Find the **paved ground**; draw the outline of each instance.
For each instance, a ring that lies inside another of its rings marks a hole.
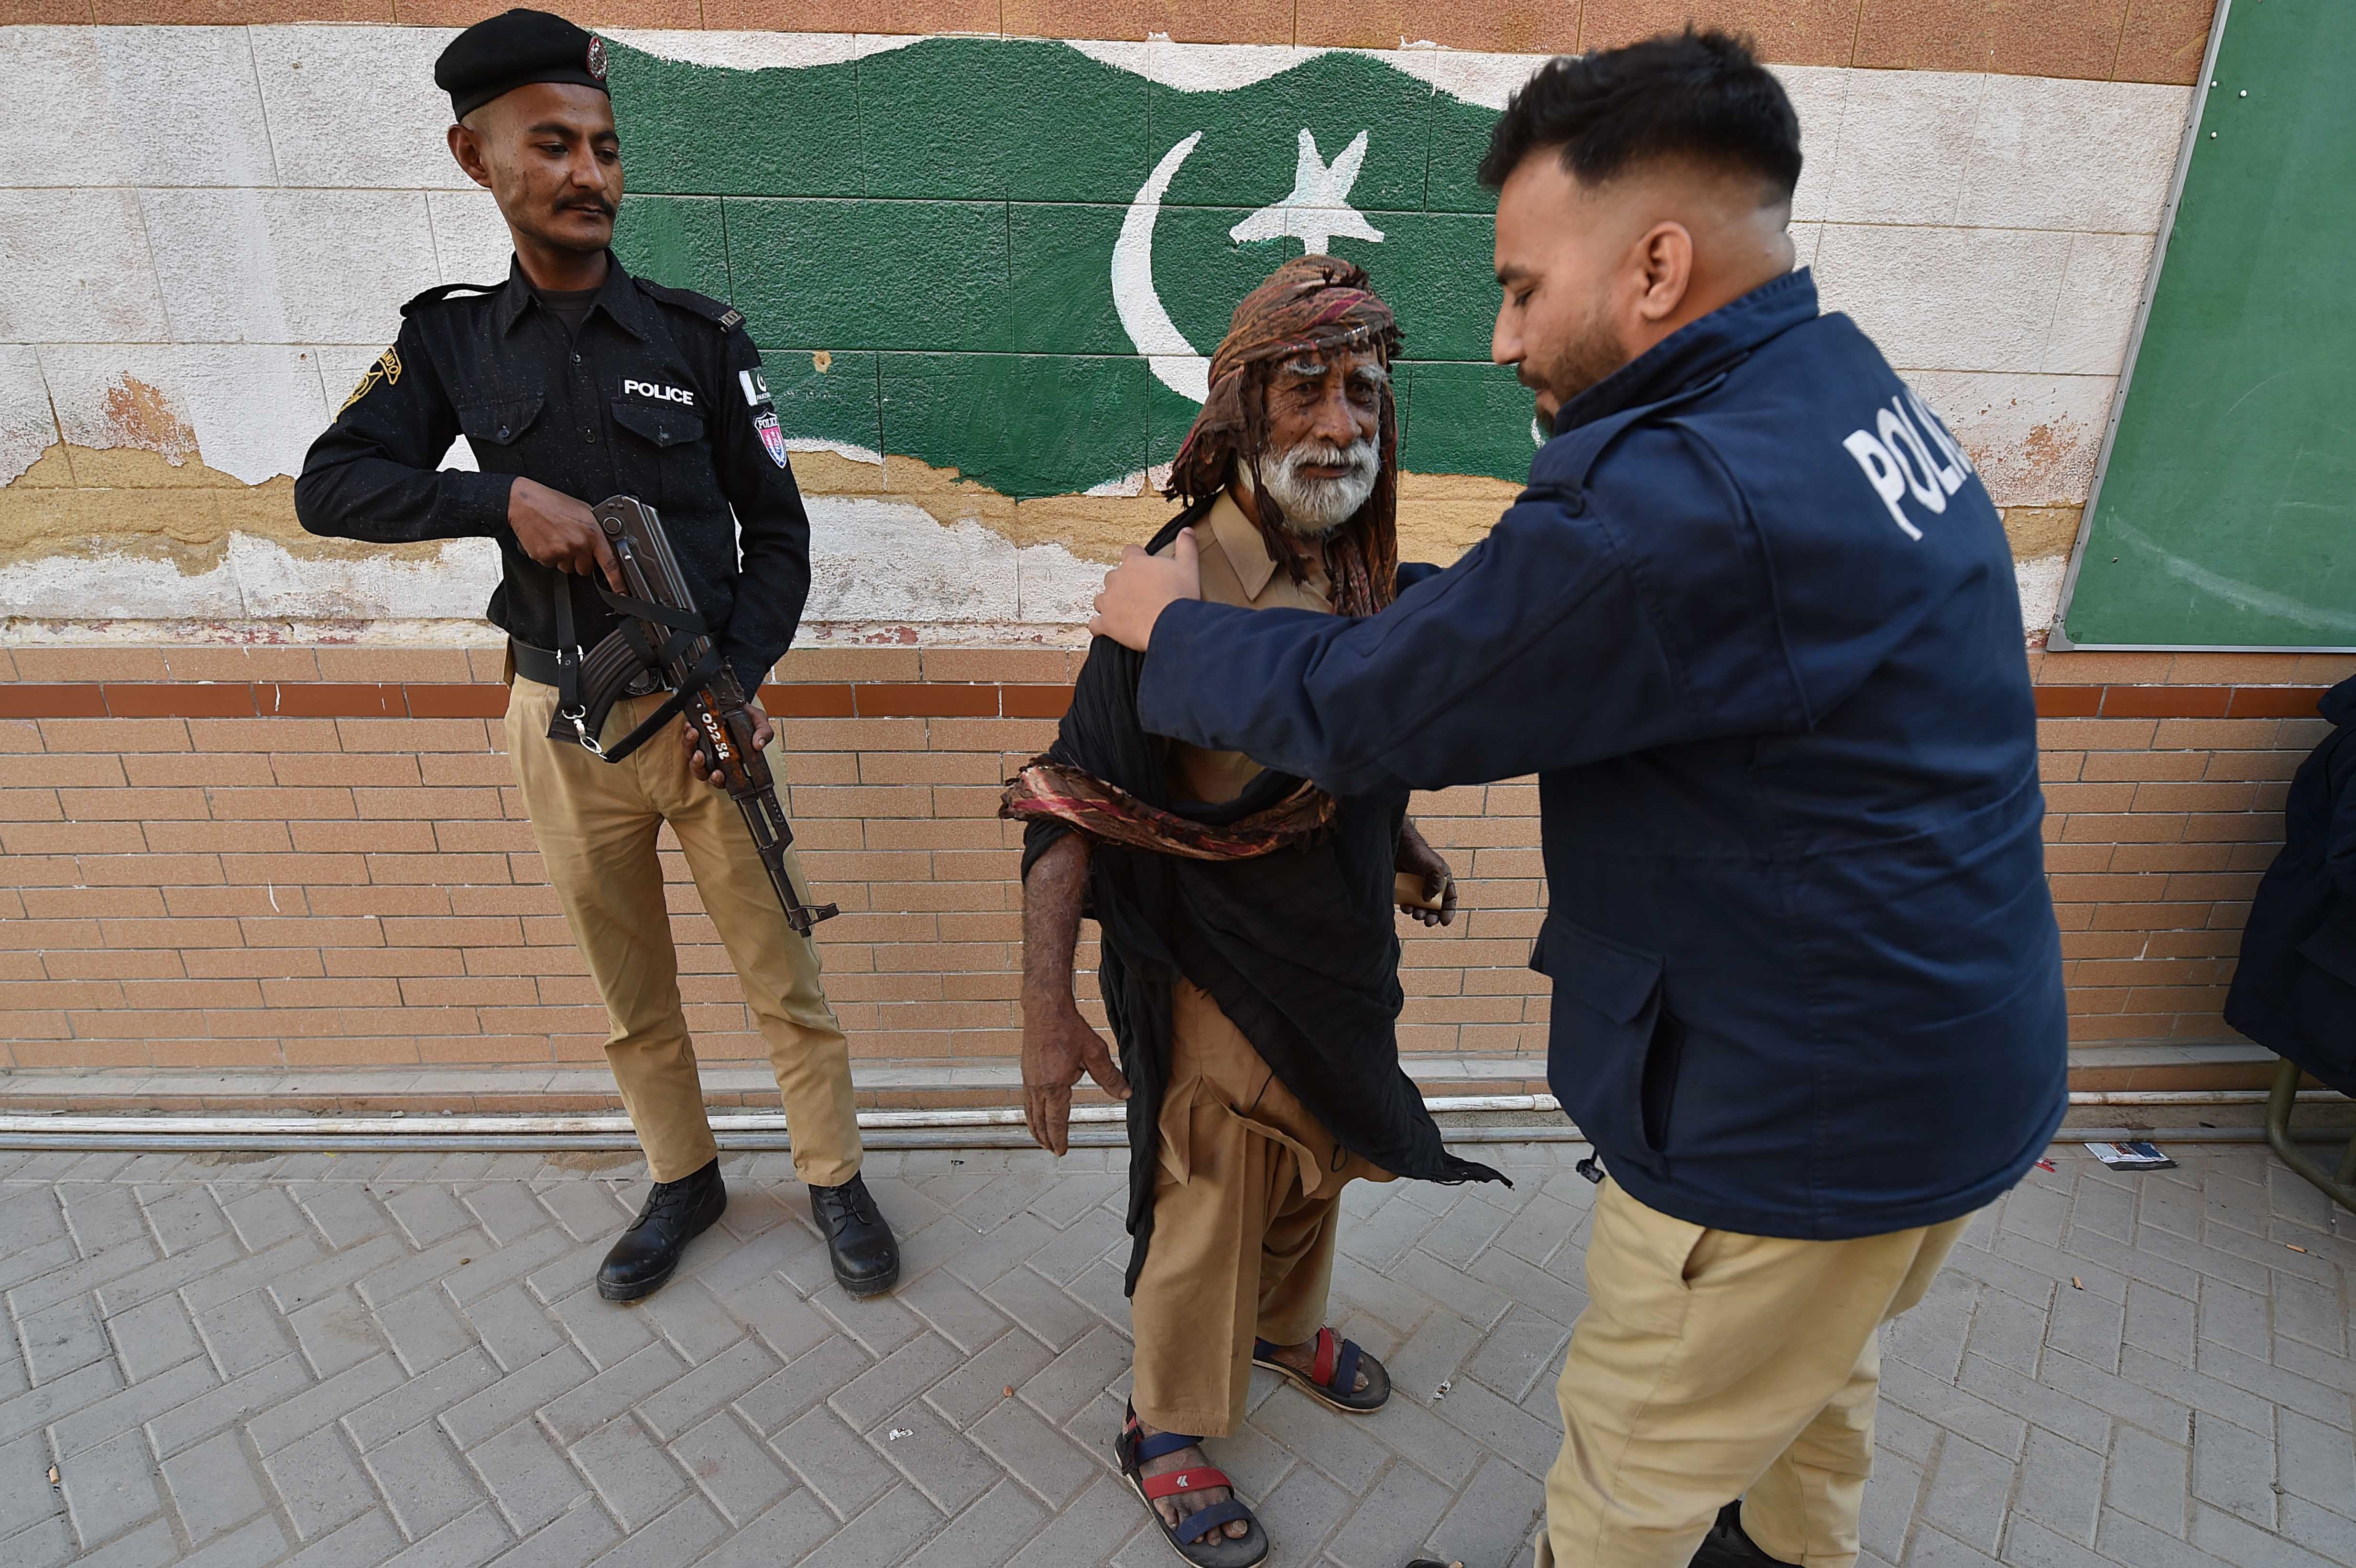
[[[609,1307],[586,1287],[596,1256],[638,1198],[639,1168],[520,1156],[0,1156],[0,1275],[11,1335],[0,1356],[0,1559],[7,1567],[306,1564],[914,1563],[948,1568],[1173,1563],[1105,1462],[1126,1379],[1117,1168],[1091,1150],[1058,1165],[1035,1153],[875,1155],[869,1173],[907,1240],[907,1282],[894,1300],[856,1306],[835,1292],[783,1156],[732,1160],[733,1207],[677,1282],[642,1307]],[[2249,1147],[2181,1152],[2186,1169],[2124,1179],[2067,1155],[1982,1221],[1932,1299],[1892,1332],[1866,1541],[1886,1564],[2289,1568],[2356,1563],[2356,1369],[2347,1339],[2356,1238],[2309,1189]],[[1393,1568],[1427,1544],[1483,1568],[1522,1563],[1556,1429],[1550,1385],[1572,1316],[1590,1189],[1569,1166],[1574,1147],[1495,1149],[1517,1189],[1356,1188],[1337,1283],[1345,1328],[1390,1360],[1400,1397],[1371,1422],[1324,1414],[1295,1391],[1258,1387],[1248,1432],[1213,1449],[1266,1513],[1281,1563]]]

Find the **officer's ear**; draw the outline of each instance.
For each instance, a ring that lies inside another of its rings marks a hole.
[[[486,153],[481,120],[487,111],[479,108],[473,115],[450,126],[445,135],[453,157],[471,180],[487,189],[494,187]]]

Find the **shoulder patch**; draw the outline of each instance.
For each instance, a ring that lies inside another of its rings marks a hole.
[[[336,411],[337,418],[380,383],[389,386],[398,383],[404,370],[396,348],[389,347],[369,368]]]
[[[663,285],[634,275],[632,280],[648,296],[659,302],[678,306],[712,321],[724,333],[740,327],[744,320],[743,314],[723,302],[694,291]]]
[[[401,311],[404,317],[419,307],[438,303],[455,293],[467,293],[487,294],[497,292],[504,283],[454,283],[436,285],[420,293],[402,304]]]

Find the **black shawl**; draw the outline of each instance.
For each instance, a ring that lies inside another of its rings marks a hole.
[[[1131,1158],[1128,1225],[1134,1241],[1125,1285],[1132,1292],[1151,1240],[1160,1110],[1170,1079],[1171,984],[1183,976],[1205,991],[1258,1050],[1274,1073],[1345,1149],[1398,1176],[1443,1182],[1506,1179],[1492,1168],[1451,1156],[1398,1056],[1395,1024],[1403,1003],[1393,911],[1395,864],[1407,801],[1404,794],[1341,798],[1331,826],[1305,841],[1254,859],[1211,862],[1092,842],[1087,912],[1100,924],[1100,986],[1132,1093],[1126,1108]],[[1094,641],[1049,758],[1116,785],[1151,806],[1221,826],[1279,804],[1302,782],[1272,770],[1258,774],[1238,799],[1215,807],[1172,800],[1164,771],[1169,741],[1142,730],[1135,702],[1143,656],[1102,637]],[[1026,825],[1023,872],[1071,827],[1059,821],[1033,819]],[[1158,534],[1151,549],[1164,548],[1192,511]]]

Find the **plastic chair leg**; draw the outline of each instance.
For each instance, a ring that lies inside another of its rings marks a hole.
[[[2267,1139],[2276,1155],[2296,1173],[2342,1207],[2356,1212],[2356,1137],[2352,1137],[2340,1162],[2336,1178],[2310,1158],[2290,1139],[2289,1124],[2302,1072],[2297,1063],[2285,1060],[2280,1062],[2270,1093],[2265,1126]]]

